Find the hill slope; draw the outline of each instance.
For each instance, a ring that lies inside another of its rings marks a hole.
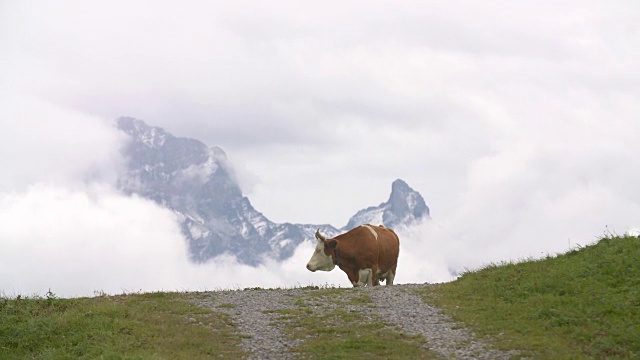
[[[528,350],[538,358],[635,358],[640,357],[640,238],[632,236],[605,237],[595,244],[542,260],[491,265],[477,272],[468,272],[456,281],[438,286],[434,289],[434,294],[424,294],[426,299],[447,309],[447,313],[483,334],[493,338],[500,347]]]

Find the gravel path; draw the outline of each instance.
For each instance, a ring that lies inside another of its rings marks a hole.
[[[413,290],[421,289],[429,285],[405,284],[407,285],[381,286],[375,287],[369,290],[370,297],[379,310],[378,314],[388,323],[401,327],[406,334],[421,335],[428,340],[430,349],[447,358],[460,359],[508,359],[517,352],[512,351],[506,352],[488,349],[484,343],[476,339],[471,331],[455,323],[438,309],[424,302]]]
[[[396,326],[406,333],[412,335],[421,335],[429,342],[429,349],[449,359],[507,359],[517,352],[504,352],[488,349],[485,344],[475,338],[473,333],[454,322],[436,308],[425,303],[421,299],[414,291],[430,285],[404,284],[406,285],[382,286],[371,288],[360,288],[352,290],[366,292],[370,297],[374,306],[354,307],[363,314],[363,321],[373,310],[391,326]],[[278,326],[278,314],[267,310],[295,309],[295,302],[298,297],[318,290],[298,289],[220,291],[207,293],[202,297],[192,300],[201,306],[230,314],[239,328],[239,332],[244,335],[241,346],[250,354],[250,359],[295,359],[296,355],[288,351],[299,343],[295,340],[291,339]]]
[[[231,315],[234,321],[238,326],[240,333],[244,335],[242,342],[242,348],[250,354],[249,359],[295,359],[295,354],[289,353],[289,349],[298,343],[290,338],[278,327],[274,325],[278,318],[278,314],[273,312],[264,312],[270,310],[278,310],[290,308],[294,308],[294,302],[297,295],[301,295],[305,290],[297,289],[288,289],[286,290],[254,290],[232,291],[220,291],[207,293],[206,297],[192,300],[198,305],[218,311],[222,311]]]

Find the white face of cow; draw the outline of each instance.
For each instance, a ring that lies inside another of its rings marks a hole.
[[[325,255],[324,250],[324,241],[319,239],[318,240],[316,247],[312,256],[307,265],[307,269],[313,272],[318,270],[325,271],[330,271],[334,269],[335,265],[331,256]]]

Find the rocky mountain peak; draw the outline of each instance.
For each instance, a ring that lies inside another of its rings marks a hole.
[[[392,189],[388,201],[377,206],[371,207],[360,211],[353,216],[342,230],[349,230],[363,223],[381,224],[387,227],[394,228],[401,225],[407,225],[421,220],[430,218],[429,209],[420,193],[414,190],[403,180],[397,179],[392,184]]]
[[[116,121],[117,128],[131,135],[147,131],[153,127],[147,125],[144,121],[140,120],[130,117],[119,117]],[[156,129],[161,129],[160,127]]]
[[[414,191],[406,182],[401,179],[396,179],[396,180],[392,182],[392,196],[396,193],[404,194],[409,193]]]
[[[158,127],[152,127],[140,120],[129,117],[122,117],[117,120],[117,127],[122,131],[141,141],[141,143],[149,147],[158,147],[164,145],[168,136],[173,137],[163,129]]]
[[[386,226],[393,227],[400,223],[409,223],[424,218],[428,218],[430,215],[429,210],[422,196],[401,179],[397,179],[392,184],[392,190],[389,198],[387,202],[387,210],[383,215],[383,222]]]

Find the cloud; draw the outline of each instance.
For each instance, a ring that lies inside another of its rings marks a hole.
[[[176,215],[150,201],[136,197],[128,197],[115,191],[110,186],[93,185],[81,191],[43,185],[30,186],[24,193],[4,194],[0,197],[0,293],[7,296],[43,294],[49,290],[63,297],[91,296],[98,292],[117,294],[121,292],[234,289],[249,287],[287,287],[312,284],[349,284],[338,272],[315,276],[304,268],[312,249],[311,243],[302,244],[292,258],[282,263],[270,261],[257,268],[239,264],[231,256],[221,256],[205,264],[189,263],[186,242],[181,234]]]
[[[3,130],[0,136],[0,153],[5,154],[0,159],[0,165],[5,175],[0,178],[0,192],[22,189],[27,185],[35,183],[66,184],[79,184],[97,178],[106,181],[115,181],[122,162],[117,149],[127,140],[107,120],[60,107],[47,102],[17,93],[4,93],[0,98],[0,126]]]
[[[248,147],[266,143],[313,141],[317,123],[339,124],[349,115],[379,124],[441,122],[460,109],[460,98],[465,99],[471,91],[485,95],[492,85],[517,81],[552,86],[567,80],[582,82],[615,79],[601,77],[604,63],[593,60],[595,54],[616,54],[624,43],[605,41],[623,31],[612,25],[613,9],[599,9],[596,2],[579,11],[561,2],[552,8],[497,3],[433,5],[408,1],[388,6],[383,2],[324,3],[320,6],[304,6],[288,1],[271,4],[268,10],[255,5],[192,1],[178,6],[165,3],[113,3],[91,6],[63,1],[46,8],[24,3],[8,4],[5,18],[7,52],[15,83],[75,108],[113,118],[124,114],[143,118],[187,135],[204,134],[210,142],[226,147]],[[617,72],[632,64],[618,63]],[[231,122],[243,126],[227,126]]]
[[[0,233],[2,253],[0,271],[3,275],[0,287],[5,294],[42,294],[51,288],[53,292],[65,296],[92,295],[94,290],[117,291],[161,288],[177,281],[173,266],[166,268],[163,263],[185,262],[187,255],[184,242],[176,241],[181,239],[179,228],[172,213],[162,209],[146,200],[126,197],[107,187],[93,186],[83,192],[45,185],[35,185],[23,193],[1,196],[0,201]]]

